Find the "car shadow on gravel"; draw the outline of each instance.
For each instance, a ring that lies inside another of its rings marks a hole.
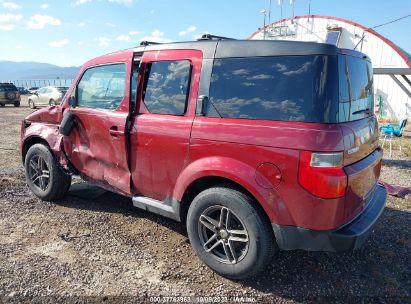
[[[65,198],[59,201],[55,202],[55,204],[68,208],[72,208],[90,211],[113,213],[118,213],[126,216],[130,216],[138,218],[144,218],[156,223],[160,224],[186,237],[187,235],[184,225],[175,221],[170,220],[167,218],[140,209],[133,206],[131,198],[108,191],[106,191],[96,186],[91,186],[89,191],[85,191],[74,189],[75,185],[72,185],[68,194]]]
[[[244,287],[249,287],[264,293],[297,300],[308,297],[313,298],[319,297],[324,300],[324,297],[338,298],[345,297],[376,297],[393,300],[411,296],[411,283],[409,279],[411,274],[411,263],[409,254],[411,247],[411,213],[387,207],[375,228],[374,232],[363,246],[354,252],[344,253],[311,252],[299,251],[280,251],[273,258],[273,263],[258,277],[240,281],[232,281],[233,284],[238,284]],[[65,207],[99,212],[118,213],[139,218],[143,218],[164,226],[187,238],[187,234],[184,225],[168,219],[134,207],[130,198],[104,191],[100,196],[89,198],[75,196],[71,193],[57,204]]]
[[[368,297],[372,298],[377,297],[385,299],[397,300],[411,297],[411,284],[410,280],[411,268],[410,250],[411,246],[411,213],[387,207],[375,228],[374,232],[361,248],[352,252],[344,253],[311,252],[299,251],[281,251],[274,257],[274,261],[266,272],[258,277],[244,281],[243,284],[263,292],[275,294],[279,296],[296,300],[307,297],[329,297],[342,299],[344,297]]]

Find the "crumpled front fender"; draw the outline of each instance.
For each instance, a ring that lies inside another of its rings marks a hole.
[[[68,163],[64,153],[62,144],[63,136],[59,132],[59,126],[62,116],[62,108],[59,106],[54,106],[46,108],[34,112],[26,117],[21,126],[21,150],[23,161],[24,163],[25,156],[29,148],[34,144],[41,142],[46,142],[49,147],[62,167],[66,169]]]

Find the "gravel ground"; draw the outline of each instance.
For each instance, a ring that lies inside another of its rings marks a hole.
[[[278,302],[283,303],[306,302],[354,302],[411,303],[411,199],[389,198],[387,207],[374,232],[362,248],[354,252],[341,254],[329,253],[314,253],[299,251],[278,253],[269,267],[259,277],[242,281],[231,281],[218,276],[202,264],[191,250],[184,226],[173,221],[133,208],[130,199],[99,190],[93,197],[83,195],[81,189],[85,184],[77,183],[66,198],[57,203],[42,202],[29,191],[25,183],[19,152],[19,121],[32,110],[25,107],[19,108],[6,107],[0,109],[0,218],[0,302],[103,302],[179,301],[184,302],[188,298],[149,298],[159,296],[192,296],[189,300],[203,302]],[[411,159],[400,159],[394,153],[394,160],[384,160],[381,179],[386,182],[411,187]]]

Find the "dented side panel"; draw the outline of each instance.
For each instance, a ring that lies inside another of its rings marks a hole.
[[[64,137],[63,141],[65,150],[70,161],[80,174],[96,181],[100,181],[115,189],[119,189],[123,193],[130,194],[130,174],[127,161],[127,151],[125,135],[111,136],[109,131],[113,126],[117,126],[118,130],[124,132],[127,113],[105,113],[101,111],[92,109],[80,109],[74,109],[75,115],[75,124],[69,136]]]
[[[109,110],[78,107],[71,109],[75,117],[73,128],[70,134],[63,139],[64,149],[71,163],[83,178],[93,181],[108,189],[112,189],[123,194],[130,194],[130,180],[131,176],[128,161],[128,150],[127,141],[126,122],[129,115],[130,91],[130,77],[127,76],[125,80],[125,87],[124,96],[118,108],[113,111]],[[131,75],[133,51],[124,51],[126,52],[116,53],[97,58],[85,64],[77,78],[75,84],[69,91],[67,95],[73,95],[75,91],[75,86],[81,79],[83,73],[89,69],[100,65],[117,63],[121,62],[126,64],[126,75]],[[67,108],[67,100],[64,103]]]

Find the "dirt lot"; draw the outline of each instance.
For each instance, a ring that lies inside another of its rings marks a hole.
[[[362,248],[354,252],[341,254],[302,252],[279,252],[271,265],[259,278],[236,282],[219,277],[201,263],[190,248],[184,226],[172,221],[133,208],[129,199],[110,193],[96,190],[91,197],[83,195],[79,189],[72,191],[68,197],[57,203],[47,203],[39,200],[26,188],[19,152],[19,121],[32,110],[25,107],[19,108],[7,107],[0,110],[0,302],[19,302],[23,299],[40,302],[73,301],[139,302],[144,299],[148,301],[184,301],[184,298],[150,298],[150,296],[192,296],[191,300],[212,300],[216,302],[248,300],[262,302],[299,302],[303,301],[338,302],[411,302],[411,200],[390,197],[386,209],[373,234]],[[409,157],[401,160],[384,160],[382,179],[390,183],[411,187],[411,161]],[[244,298],[223,298],[236,295]],[[196,298],[196,296],[218,297],[214,298]]]

